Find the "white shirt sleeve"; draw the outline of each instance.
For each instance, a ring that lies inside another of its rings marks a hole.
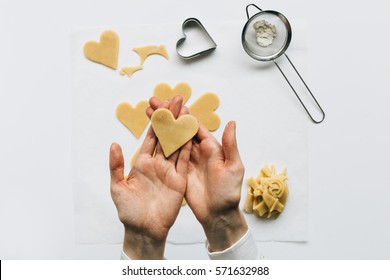
[[[123,250],[123,248],[121,251],[120,260],[131,260],[125,253]]]
[[[208,247],[208,241],[206,241],[206,247],[208,255],[211,260],[254,260],[259,259],[259,256],[257,246],[253,238],[249,229],[236,243],[235,243],[230,247],[222,251],[218,252],[209,252]]]
[[[253,238],[249,229],[236,243],[235,243],[230,247],[222,251],[218,252],[209,252],[208,247],[208,242],[206,239],[206,248],[208,255],[211,260],[241,260],[250,259],[254,260],[259,259],[259,256],[257,246]],[[131,260],[125,253],[122,248],[120,259],[123,260]]]

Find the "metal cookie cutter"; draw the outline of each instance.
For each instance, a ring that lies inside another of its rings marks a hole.
[[[322,122],[325,117],[325,113],[309,88],[285,52],[287,49],[290,43],[292,35],[292,30],[289,22],[285,16],[276,11],[268,10],[264,11],[254,4],[249,4],[246,8],[246,12],[248,20],[243,29],[242,34],[242,45],[247,54],[253,58],[260,61],[273,61],[285,79],[305,110],[312,121],[317,124]],[[314,119],[311,113],[289,80],[279,64],[275,60],[282,55],[284,55],[306,89],[315,105],[321,115],[321,119]],[[256,40],[256,36],[254,29],[252,28],[255,22],[265,22],[272,23],[278,32],[278,34],[271,46],[267,47],[262,47],[257,44]],[[252,6],[260,11],[250,17],[248,9]]]
[[[211,52],[216,49],[217,45],[205,28],[199,20],[195,18],[188,18],[183,22],[182,26],[182,30],[184,37],[181,38],[177,41],[176,46],[176,51],[180,58],[188,60],[199,56],[207,54]],[[206,38],[209,43],[210,47],[206,49],[197,52],[189,55],[183,55],[179,50],[181,46],[187,38],[186,34],[186,30],[190,29],[188,28],[195,28],[200,29],[200,31],[204,34]]]

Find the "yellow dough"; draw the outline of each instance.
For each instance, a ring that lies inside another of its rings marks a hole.
[[[288,194],[287,176],[286,175],[287,171],[285,168],[281,173],[277,174],[276,171],[275,166],[271,165],[271,170],[267,165],[260,170],[260,174],[256,179],[252,177],[246,180],[248,187],[248,194],[244,206],[244,211],[248,213],[254,213],[259,216],[269,218],[275,214],[278,215],[283,211],[287,200]]]
[[[117,34],[113,31],[107,31],[103,32],[100,37],[100,42],[88,41],[84,46],[84,53],[86,57],[90,60],[104,65],[109,67],[113,69],[117,69],[119,48],[119,38]]]
[[[168,53],[166,49],[165,45],[155,46],[157,45],[151,45],[149,46],[148,46],[133,48],[133,51],[137,53],[139,55],[140,59],[140,65],[143,65],[144,62],[148,56],[155,54],[160,55],[168,59]]]
[[[168,157],[177,150],[190,140],[197,132],[199,127],[197,119],[191,115],[183,115],[175,120],[174,116],[170,110],[162,108],[156,110],[153,114],[151,118],[151,124],[161,146],[164,153],[165,157]]]
[[[118,105],[116,109],[116,115],[119,120],[123,124],[138,138],[139,138],[150,120],[146,114],[146,109],[150,104],[146,101],[142,101],[137,104],[134,109],[128,102],[123,102]]]
[[[186,205],[187,203],[184,197],[182,201],[182,206]]]
[[[124,67],[120,70],[120,74],[123,75],[128,75],[126,76],[131,77],[135,72],[143,69],[143,66],[134,66],[132,67]]]
[[[205,93],[192,104],[189,108],[190,113],[194,116],[210,131],[215,131],[220,125],[221,120],[219,116],[214,112],[218,107],[220,102],[218,96],[213,93]]]
[[[183,105],[185,104],[190,97],[192,92],[192,88],[191,87],[188,83],[182,82],[180,83],[179,83],[172,89],[170,85],[166,83],[160,83],[155,87],[153,95],[161,100],[165,100],[173,97],[177,95],[179,95],[183,97]]]
[[[130,161],[130,167],[133,167],[139,155],[141,147],[139,147],[136,151],[132,157]]]

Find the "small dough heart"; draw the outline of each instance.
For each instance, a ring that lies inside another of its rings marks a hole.
[[[120,122],[124,125],[133,133],[136,138],[139,138],[150,120],[146,114],[146,109],[150,104],[146,101],[140,101],[134,109],[128,102],[123,102],[118,105],[116,109],[116,115]]]
[[[191,86],[188,83],[182,82],[178,84],[177,84],[173,90],[170,85],[166,83],[161,83],[156,86],[154,90],[154,96],[159,98],[161,100],[165,100],[173,97],[177,95],[179,95],[183,97],[183,105],[185,104],[190,97],[192,92]]]
[[[156,110],[153,114],[151,118],[151,124],[154,131],[158,139],[164,153],[165,157],[168,157],[190,140],[197,133],[199,126],[197,119],[191,115],[183,115],[175,120],[174,116],[170,110],[162,108]]]
[[[84,53],[87,58],[93,61],[104,65],[117,70],[119,47],[119,38],[117,34],[113,31],[108,31],[103,32],[100,37],[100,42],[91,41],[87,42],[84,46]]]
[[[215,131],[220,125],[221,121],[219,115],[214,112],[218,107],[220,103],[219,99],[217,95],[213,93],[205,93],[194,102],[189,108],[190,113],[194,116],[210,131]]]

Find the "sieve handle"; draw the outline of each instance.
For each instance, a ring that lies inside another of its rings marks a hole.
[[[302,82],[307,90],[310,94],[315,103],[322,115],[322,117],[319,121],[314,119],[304,103],[294,88],[281,68],[275,60],[272,61],[276,64],[276,65],[291,88],[307,113],[312,121],[317,124],[321,123],[324,119],[325,118],[325,114],[323,110],[313,94],[299,73],[294,65],[286,54],[284,54],[287,59]]]
[[[260,12],[264,11],[256,5],[254,4],[250,4],[246,6],[246,11],[247,19],[250,19],[249,12],[249,7],[253,6],[253,7],[257,8]]]

